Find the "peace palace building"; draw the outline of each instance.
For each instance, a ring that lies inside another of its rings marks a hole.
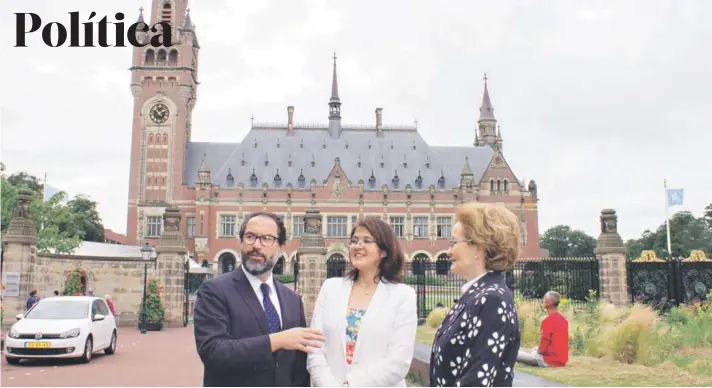
[[[162,216],[167,205],[179,206],[182,215],[181,224],[191,254],[199,263],[206,259],[221,273],[239,265],[240,242],[237,237],[243,218],[253,211],[270,211],[283,215],[288,237],[280,270],[290,269],[304,229],[303,216],[307,208],[317,206],[323,215],[322,230],[328,249],[327,257],[347,258],[347,240],[352,227],[360,217],[377,217],[387,221],[393,228],[410,260],[423,255],[434,261],[447,250],[454,213],[458,205],[470,201],[504,204],[521,219],[523,240],[522,258],[539,256],[537,190],[534,180],[525,185],[509,167],[503,152],[503,143],[485,80],[484,91],[474,139],[462,139],[463,146],[437,146],[428,144],[415,127],[383,124],[381,107],[376,109],[373,124],[350,125],[342,123],[335,57],[328,105],[328,122],[322,125],[301,125],[294,120],[294,106],[287,107],[286,123],[280,124],[262,124],[254,122],[241,143],[191,142],[191,117],[197,101],[200,47],[185,0],[153,0],[150,24],[165,20],[174,26],[174,46],[167,48],[134,48],[131,72],[131,89],[134,99],[127,234],[127,244],[156,244],[163,228]],[[139,39],[151,39],[139,31]]]

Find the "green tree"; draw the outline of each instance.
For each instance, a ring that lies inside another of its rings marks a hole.
[[[705,215],[701,217],[697,218],[689,211],[683,211],[673,214],[670,218],[670,231],[672,255],[668,252],[667,241],[667,229],[664,222],[653,232],[646,230],[639,239],[633,239],[626,242],[626,246],[628,250],[628,254],[633,258],[638,258],[643,250],[654,250],[657,256],[662,258],[675,257],[689,257],[690,251],[700,249],[709,255],[712,250],[712,231],[707,226]]]
[[[17,202],[17,190],[15,186],[10,183],[4,176],[1,181],[0,205],[1,207],[1,231],[6,231],[10,221],[13,218]]]
[[[19,172],[11,175],[7,178],[8,182],[17,188],[24,186],[36,193],[42,193],[43,189],[43,185],[38,178],[25,172]]]
[[[77,196],[65,204],[66,193],[62,192],[56,194],[45,202],[43,199],[42,186],[37,178],[24,172],[12,174],[9,178],[2,178],[2,217],[1,224],[2,232],[6,230],[17,206],[17,190],[23,186],[32,190],[35,194],[31,201],[30,208],[31,216],[38,229],[38,250],[42,252],[54,251],[58,253],[71,253],[83,241],[104,242],[104,228],[97,207],[97,203],[82,195]]]
[[[705,207],[703,215],[701,218],[708,230],[712,231],[712,203]]]
[[[81,236],[82,240],[87,241],[100,242],[104,242],[104,227],[97,208],[97,202],[91,200],[83,195],[77,195],[72,200],[67,203],[71,215],[69,223],[60,226],[60,230],[66,231],[68,234]]]
[[[548,229],[540,238],[540,246],[549,250],[550,257],[589,257],[593,256],[597,241],[594,237],[588,235],[584,232],[580,230],[572,230],[570,226],[566,225],[558,225]]]
[[[72,214],[69,207],[61,203],[65,196],[65,192],[59,192],[44,202],[41,196],[35,196],[30,205],[30,214],[38,229],[38,241],[37,248],[39,252],[52,252],[70,254],[80,245],[82,239],[76,230],[68,230],[61,227],[71,222],[72,218]]]

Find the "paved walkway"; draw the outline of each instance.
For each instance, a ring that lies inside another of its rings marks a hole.
[[[163,386],[197,387],[202,386],[202,364],[195,350],[192,327],[168,329],[157,332],[149,332],[143,335],[135,328],[119,328],[119,333],[116,354],[109,356],[97,353],[89,364],[82,364],[71,361],[63,361],[23,362],[18,365],[7,365],[3,354],[2,359],[0,385],[4,387],[37,386],[148,386],[158,387]]]
[[[116,354],[109,356],[97,353],[89,364],[83,364],[68,360],[23,362],[19,365],[8,365],[2,356],[0,386],[7,387],[40,386],[130,386],[197,387],[202,386],[202,364],[195,350],[192,326],[168,329],[143,335],[135,328],[119,328],[119,334]],[[562,387],[563,385],[517,371],[515,375],[514,386]],[[430,346],[416,343],[415,356],[422,360],[428,360],[430,355]]]
[[[514,387],[567,387],[565,385],[525,373],[517,371],[515,373],[513,384]],[[420,343],[416,343],[414,355],[417,358],[427,363],[430,358],[431,352],[430,346]]]

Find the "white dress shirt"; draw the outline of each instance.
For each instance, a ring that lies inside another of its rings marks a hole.
[[[280,306],[280,302],[276,292],[275,286],[272,273],[270,273],[268,278],[265,282],[269,287],[269,296],[271,301],[278,313],[280,321],[280,327],[284,326],[283,325],[282,315]],[[263,282],[257,277],[248,272],[244,267],[242,264],[242,269],[250,283],[264,311],[264,297],[262,292],[260,288]]]

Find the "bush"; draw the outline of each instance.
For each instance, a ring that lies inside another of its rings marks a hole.
[[[275,275],[275,279],[284,284],[296,283],[295,282],[295,278],[293,274],[283,274],[279,275]]]
[[[148,282],[145,302],[146,314],[146,322],[152,324],[160,324],[164,323],[165,311],[161,301],[158,280],[153,279]],[[140,303],[138,314],[139,321],[142,316],[144,303]]]
[[[448,309],[441,307],[437,307],[431,311],[426,320],[427,325],[432,328],[436,328],[443,322],[447,315]]]
[[[683,352],[710,354],[712,347],[712,305],[706,302],[676,307],[663,316],[649,306],[638,304],[620,307],[598,300],[592,291],[585,306],[574,309],[569,305],[562,305],[559,310],[569,321],[570,352],[572,356],[609,357],[623,363],[639,363],[647,365],[654,365],[675,360]],[[518,298],[515,302],[519,317],[522,342],[522,348],[528,348],[539,343],[541,332],[541,322],[546,316],[540,302],[523,301]],[[701,361],[695,364],[695,368],[707,371],[708,365]]]
[[[86,274],[78,268],[74,268],[76,269],[66,271],[67,277],[62,290],[62,295],[68,296],[81,295],[83,294],[81,279]]]

